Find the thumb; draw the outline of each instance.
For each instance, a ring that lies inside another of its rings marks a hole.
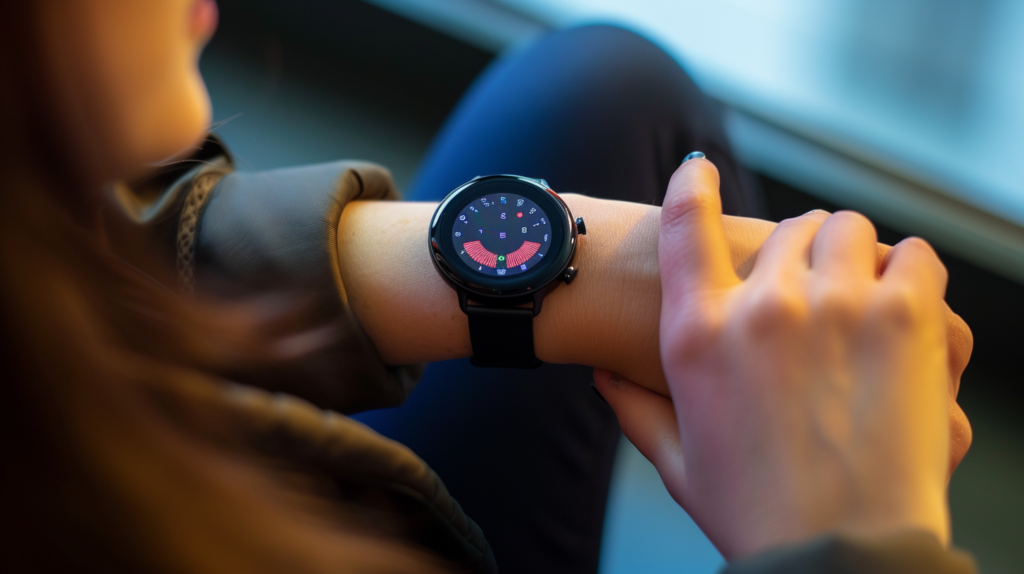
[[[662,283],[663,301],[672,302],[687,301],[687,295],[699,290],[735,285],[739,281],[735,274],[723,225],[718,172],[714,164],[705,159],[693,159],[683,163],[671,178],[662,208],[659,235],[659,267]]]

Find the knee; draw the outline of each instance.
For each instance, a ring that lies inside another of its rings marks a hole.
[[[545,41],[556,45],[563,50],[578,51],[584,55],[599,56],[617,65],[630,62],[674,66],[672,59],[663,49],[641,33],[622,26],[611,24],[591,24],[557,30],[546,37]]]
[[[626,28],[612,25],[598,24],[566,29],[553,33],[548,41],[567,55],[565,63],[573,65],[573,70],[565,70],[571,76],[584,75],[602,79],[604,83],[622,86],[659,84],[676,77],[686,75],[680,65],[664,50],[647,37]]]
[[[663,49],[645,36],[623,27],[599,24],[559,30],[544,38],[531,49],[530,59],[544,77],[544,85],[552,92],[563,95],[577,103],[584,101],[613,103],[621,113],[623,104],[634,103],[638,108],[657,107],[661,104],[678,106],[680,102],[696,101],[699,91],[678,62]]]

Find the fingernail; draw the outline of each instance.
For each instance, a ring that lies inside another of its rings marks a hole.
[[[604,404],[608,405],[607,401],[596,387],[592,381],[590,384],[591,388],[597,396]]]
[[[819,208],[817,209],[813,209],[803,214],[803,216],[807,216],[818,213],[826,214],[830,213],[825,210]]]
[[[622,389],[624,384],[624,378],[620,375],[613,372],[609,378],[609,383],[618,389]]]
[[[690,160],[695,159],[701,159],[706,157],[704,153],[699,151],[693,151],[687,155],[683,158],[682,163],[685,163]]]

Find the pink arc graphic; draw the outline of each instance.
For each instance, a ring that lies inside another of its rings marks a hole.
[[[492,268],[496,268],[498,255],[491,252],[484,248],[479,240],[475,241],[463,243],[463,248],[472,260],[482,265]],[[540,247],[539,243],[526,241],[515,251],[506,255],[506,260],[505,262],[507,267],[517,267],[526,262],[538,252]]]
[[[482,246],[481,241],[472,241],[463,244],[463,248],[471,259],[482,265],[492,268],[496,268],[497,258],[497,254],[492,253]]]
[[[517,267],[524,263],[536,254],[540,248],[540,244],[538,243],[526,241],[520,248],[506,256],[506,263],[508,267]]]

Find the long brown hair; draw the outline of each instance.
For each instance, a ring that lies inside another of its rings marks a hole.
[[[14,173],[10,161],[29,161],[40,178],[21,178],[6,172],[0,175],[0,287],[0,440],[4,455],[0,567],[7,571],[52,571],[329,572],[423,572],[435,569],[428,555],[398,543],[363,534],[353,528],[331,529],[295,501],[260,461],[203,438],[181,421],[189,416],[187,404],[172,415],[153,401],[153,389],[217,383],[211,372],[228,372],[244,363],[273,357],[256,315],[234,306],[185,299],[112,254],[91,222],[97,196],[76,178],[78,158],[64,145],[33,47],[37,23],[31,1],[8,6],[0,34],[0,106],[4,107],[3,169]]]

